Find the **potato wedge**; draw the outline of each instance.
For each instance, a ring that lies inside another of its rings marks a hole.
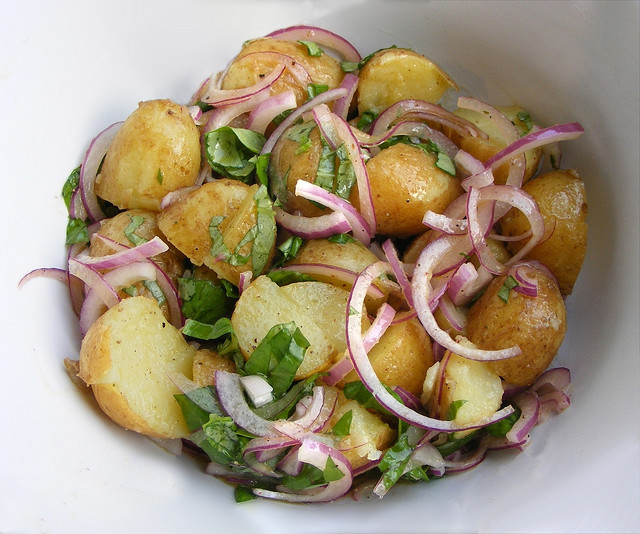
[[[185,437],[189,434],[179,406],[173,397],[180,392],[167,375],[173,372],[181,373],[191,379],[196,349],[189,345],[178,330],[169,323],[162,314],[156,301],[142,296],[126,298],[102,315],[91,327],[82,342],[79,361],[79,377],[91,387],[98,403],[104,412],[117,423],[125,428],[156,438],[176,438]]]

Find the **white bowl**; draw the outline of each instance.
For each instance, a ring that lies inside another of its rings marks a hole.
[[[531,532],[638,531],[640,527],[639,434],[639,277],[638,124],[639,4],[635,2],[527,2],[313,1],[235,2],[149,0],[116,2],[28,1],[3,3],[0,12],[0,99],[3,109],[0,131],[0,167],[7,203],[1,214],[5,237],[2,320],[1,409],[0,532],[323,532]],[[569,330],[557,360],[573,369],[572,407],[534,430],[532,445],[521,454],[496,454],[473,471],[429,484],[396,487],[384,499],[344,500],[329,505],[305,506],[259,501],[234,505],[231,488],[208,476],[187,459],[170,456],[148,440],[111,424],[68,380],[61,360],[76,356],[80,341],[63,285],[49,280],[35,280],[18,292],[19,277],[37,266],[65,266],[63,239],[66,214],[59,192],[66,175],[78,164],[90,138],[107,125],[128,115],[140,100],[164,97],[186,102],[201,79],[224,67],[245,40],[298,22],[324,26],[347,37],[365,54],[392,44],[411,47],[438,62],[463,87],[495,104],[518,102],[545,124],[580,120],[587,134],[563,145],[566,165],[577,167],[585,181],[589,200],[589,249],[576,291],[568,298]]]

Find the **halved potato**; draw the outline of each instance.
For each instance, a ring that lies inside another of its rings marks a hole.
[[[173,395],[181,393],[168,376],[173,372],[181,373],[191,380],[194,357],[196,349],[188,344],[180,332],[165,319],[156,301],[142,296],[126,298],[102,315],[90,328],[83,340],[80,351],[78,376],[91,387],[98,403],[104,412],[117,423],[125,428],[156,438],[175,438],[186,437],[189,433],[180,408]]]

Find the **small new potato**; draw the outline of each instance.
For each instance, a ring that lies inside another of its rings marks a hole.
[[[427,58],[411,50],[402,48],[388,48],[377,52],[368,60],[360,71],[357,98],[358,109],[360,114],[369,111],[379,113],[396,102],[407,99],[416,99],[434,103],[438,102],[449,88],[458,88],[451,78],[438,66]]]
[[[420,395],[427,370],[433,363],[433,353],[430,339],[417,319],[411,319],[390,326],[383,335],[377,344],[372,347],[368,354],[372,366],[380,380],[389,387],[400,386],[415,395]],[[342,384],[359,379],[354,369],[344,378]]]
[[[506,303],[499,295],[507,278],[507,274],[496,277],[489,285],[483,294],[470,308],[467,321],[467,338],[479,348],[493,350],[519,346],[522,352],[517,356],[507,359],[488,363],[492,370],[508,382],[520,386],[529,386],[549,366],[562,342],[566,331],[566,311],[564,301],[555,279],[542,268],[521,264],[518,268],[523,269],[528,277],[537,281],[538,288],[536,297],[526,296],[513,289],[508,292],[508,299]]]
[[[587,244],[587,224],[586,220],[588,209],[585,189],[583,181],[575,170],[557,170],[539,176],[524,185],[523,190],[532,196],[538,205],[548,233],[539,244],[530,251],[526,258],[541,261],[551,270],[557,279],[562,295],[570,295],[585,259]],[[520,235],[531,229],[527,219],[519,210],[513,209],[502,219],[500,226],[503,234],[509,236]],[[507,246],[514,254],[522,248],[526,241],[510,241]]]
[[[222,89],[237,89],[251,86],[257,83],[265,76],[272,72],[279,64],[284,63],[287,67],[283,76],[274,83],[271,89],[271,94],[278,94],[285,91],[292,90],[295,94],[298,105],[303,104],[307,99],[307,88],[310,83],[325,84],[331,89],[339,86],[344,75],[339,63],[336,59],[324,52],[319,56],[311,56],[303,43],[281,40],[274,38],[261,38],[246,42],[241,50],[229,67],[222,81]]]
[[[435,166],[436,156],[420,148],[403,143],[397,143],[381,151],[367,162],[366,166],[369,177],[373,203],[377,221],[377,234],[405,238],[425,232],[425,227],[422,223],[424,213],[428,210],[441,214],[451,202],[461,194],[463,190],[457,177],[451,175]]]
[[[127,118],[115,137],[107,152],[100,173],[96,178],[95,191],[98,196],[122,209],[138,208],[159,211],[162,198],[170,192],[195,184],[199,174],[201,158],[199,131],[186,107],[166,99],[141,102],[136,110]]]
[[[91,326],[82,342],[79,359],[79,377],[90,386],[99,405],[108,416],[123,427],[155,438],[181,438],[190,435],[181,411],[173,395],[181,393],[168,376],[172,373],[181,373],[191,380],[194,357],[196,349],[188,344],[180,332],[165,319],[156,301],[143,296],[138,296],[125,299],[107,311]]]

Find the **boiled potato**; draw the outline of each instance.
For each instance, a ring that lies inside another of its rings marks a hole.
[[[508,299],[506,303],[499,295],[508,275],[498,276],[492,281],[483,294],[470,308],[467,323],[467,338],[479,348],[494,350],[518,345],[522,353],[512,358],[488,363],[491,369],[508,382],[521,386],[530,385],[549,366],[562,342],[566,329],[566,310],[562,296],[555,280],[542,269],[521,265],[528,277],[537,280],[538,289],[536,297],[526,296],[513,289],[508,292]]]
[[[584,183],[575,170],[559,170],[544,174],[525,184],[523,189],[535,199],[542,214],[548,234],[526,257],[537,260],[545,264],[556,275],[562,295],[570,295],[582,266],[586,254],[587,240],[587,227],[586,218],[588,209]],[[508,236],[518,236],[529,230],[530,226],[525,216],[518,209],[512,209],[502,220],[500,224],[502,233]],[[514,254],[521,249],[526,241],[512,241],[507,244]]]
[[[426,210],[442,213],[449,204],[463,192],[458,179],[435,166],[436,156],[417,147],[402,143],[397,143],[381,151],[366,163],[377,222],[377,234],[405,238],[424,232],[426,227],[421,223]]]
[[[185,438],[189,433],[180,408],[173,395],[181,393],[169,378],[170,373],[181,373],[191,379],[195,349],[187,343],[180,332],[164,318],[156,301],[142,296],[125,299],[102,315],[90,328],[82,342],[79,360],[79,377],[91,387],[98,403],[104,412],[117,423],[125,428],[150,436],[160,438]]]
[[[375,460],[379,458],[384,450],[393,444],[395,433],[378,415],[368,411],[356,401],[347,399],[344,395],[340,394],[337,405],[330,420],[330,427],[334,426],[347,412],[351,412],[351,423],[348,435],[340,437],[337,447],[346,457],[354,469],[362,466],[371,460]]]
[[[397,48],[389,48],[377,52],[368,60],[360,71],[357,98],[358,109],[361,114],[368,111],[379,113],[396,102],[407,99],[416,99],[434,103],[438,102],[449,88],[457,88],[456,85],[444,71],[429,59],[409,49]]]
[[[216,371],[221,370],[229,372],[235,372],[236,368],[235,364],[230,358],[223,356],[212,350],[208,349],[200,349],[194,354],[193,369],[193,380],[198,386],[203,387],[209,385],[215,385],[215,375]]]
[[[390,326],[376,345],[372,347],[368,354],[371,364],[379,379],[389,387],[400,386],[417,396],[421,391],[427,370],[433,363],[433,358],[431,342],[424,329],[417,319],[411,319]],[[343,379],[342,384],[359,379],[354,369]]]
[[[476,125],[487,134],[488,138],[469,136],[463,136],[456,132],[446,132],[462,150],[469,153],[484,163],[493,156],[506,147],[507,143],[494,123],[488,115],[465,109],[458,109],[454,113]],[[515,126],[520,136],[526,134],[529,128],[522,118],[527,118],[528,114],[518,106],[495,106],[497,110],[504,114]],[[542,147],[525,152],[525,169],[524,182],[528,181],[537,171],[542,157]],[[509,164],[505,163],[494,171],[495,184],[504,184],[509,174]]]
[[[345,348],[338,332],[339,321],[344,322],[348,294],[345,290],[320,282],[300,282],[301,286],[294,289],[289,286],[280,287],[266,276],[261,276],[256,279],[242,292],[231,317],[231,321],[244,357],[248,359],[252,353],[273,326],[293,321],[310,344],[306,351],[304,359],[295,376],[296,380],[306,378],[314,373],[328,368]]]
[[[292,66],[286,70],[282,77],[274,83],[271,89],[271,94],[276,94],[290,90],[294,90],[298,106],[304,103],[308,98],[307,87],[310,83],[325,84],[331,89],[339,86],[344,75],[339,63],[336,59],[325,53],[317,57],[310,55],[305,45],[298,42],[286,41],[273,38],[262,38],[246,42],[241,50],[229,67],[222,81],[222,89],[237,89],[251,86],[259,82],[261,78],[269,74],[283,61],[291,62]],[[294,70],[296,66],[306,71],[301,78],[296,75]]]
[[[107,152],[100,173],[96,179],[95,190],[97,195],[122,209],[140,208],[159,211],[161,201],[167,193],[195,184],[199,174],[201,158],[199,132],[187,108],[168,100],[153,100],[140,103],[138,108],[127,118],[115,137]]]
[[[473,361],[452,353],[447,353],[442,360],[430,368],[421,399],[428,408],[432,416],[444,419],[449,415],[452,403],[460,401],[453,421],[460,426],[473,424],[492,415],[500,409],[502,401],[503,390],[502,381],[487,362]],[[444,364],[444,372],[441,371]]]
[[[160,229],[171,243],[189,258],[196,265],[206,265],[220,277],[238,286],[240,273],[254,269],[251,257],[245,264],[235,264],[223,260],[211,254],[213,242],[210,230],[210,223],[214,217],[222,217],[221,222],[217,227],[222,236],[222,241],[230,253],[237,253],[241,255],[250,255],[253,244],[249,242],[239,246],[246,235],[257,223],[257,212],[254,196],[258,189],[257,185],[250,186],[239,181],[228,179],[220,179],[205,184],[168,206],[158,216],[158,224]],[[275,252],[275,240],[268,255],[271,260]]]

